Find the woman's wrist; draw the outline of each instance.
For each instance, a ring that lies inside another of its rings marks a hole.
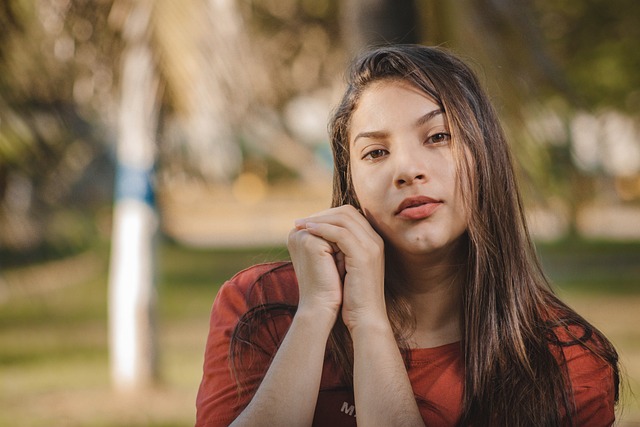
[[[304,305],[299,305],[293,320],[298,323],[304,324],[304,327],[310,330],[315,330],[324,331],[328,335],[336,321],[338,313],[338,310],[327,307]]]
[[[360,337],[366,338],[371,337],[379,337],[387,335],[393,336],[393,330],[389,320],[385,313],[384,315],[376,316],[371,315],[357,320],[358,321],[351,321],[346,325],[354,341]]]

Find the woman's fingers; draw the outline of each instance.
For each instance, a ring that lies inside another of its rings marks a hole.
[[[350,261],[360,259],[364,261],[383,256],[383,246],[381,238],[369,234],[360,230],[355,230],[347,225],[343,226],[330,223],[307,223],[306,230],[311,234],[334,244],[341,253]]]
[[[337,244],[344,250],[348,248],[343,245],[353,242],[357,242],[364,243],[368,245],[372,242],[378,247],[382,247],[382,239],[375,231],[368,222],[364,216],[351,206],[344,206],[324,211],[304,219],[296,220],[296,227],[299,229],[306,229],[313,234],[319,236]]]
[[[307,233],[325,242],[332,252],[332,257],[342,288],[342,317],[349,328],[372,321],[387,321],[384,297],[384,243],[362,214],[349,205],[327,210],[296,222],[296,232]]]
[[[306,230],[293,229],[289,234],[288,243],[288,248],[298,281],[300,296],[300,307],[321,308],[328,308],[336,313],[342,301],[342,279],[334,257],[338,250],[336,245],[310,233]]]
[[[383,240],[371,226],[362,214],[350,206],[346,206],[322,212],[298,222],[297,227],[336,245],[339,250],[338,255],[343,259],[345,276],[341,276],[344,284],[342,300],[342,317],[347,327],[351,330],[359,325],[377,324],[388,321],[384,296],[384,245]]]

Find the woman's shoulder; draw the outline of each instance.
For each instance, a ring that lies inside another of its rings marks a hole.
[[[609,381],[612,377],[613,371],[617,364],[617,353],[610,341],[598,329],[569,307],[561,305],[548,310],[543,317],[543,323],[547,332],[548,341],[553,352],[561,365],[565,367],[574,384],[586,381],[588,384],[590,379],[596,381]]]
[[[236,273],[229,281],[237,285],[249,284],[249,285],[261,280],[266,275],[271,275],[284,276],[292,274],[294,275],[292,263],[289,261],[279,261],[277,262],[272,262],[256,264],[246,268]]]
[[[280,262],[276,262],[257,264],[247,268],[237,273],[222,286],[221,293],[232,293],[242,295],[249,307],[264,304],[274,303],[296,305],[298,301],[298,288],[296,276],[291,262],[285,261]]]
[[[558,304],[547,310],[541,320],[549,346],[572,390],[572,401],[574,408],[573,425],[611,425],[615,417],[615,407],[618,396],[618,388],[619,376],[617,362],[618,357],[614,347],[598,329],[569,307]]]
[[[562,358],[568,369],[570,374],[586,374],[593,379],[595,373],[599,372],[603,376],[608,376],[611,372],[611,363],[606,360],[607,355],[615,355],[615,351],[611,345],[597,329],[589,324],[569,324],[554,328],[555,341],[554,343],[562,352]]]
[[[561,366],[570,380],[575,396],[578,407],[588,401],[597,401],[604,405],[608,405],[610,410],[614,406],[617,394],[617,387],[618,379],[617,364],[618,356],[613,346],[605,336],[595,327],[574,312],[570,311],[553,322],[551,344]]]
[[[615,407],[618,397],[618,391],[619,375],[617,365],[617,355],[612,346],[597,329],[590,325],[573,325],[557,328],[556,335],[559,340],[562,367],[569,380],[573,393],[573,400],[575,404],[575,425],[611,425],[615,419]]]

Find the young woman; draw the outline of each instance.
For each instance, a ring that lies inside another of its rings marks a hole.
[[[197,426],[248,425],[289,426],[416,426],[603,426],[613,424],[619,384],[617,353],[601,333],[555,297],[542,273],[526,227],[508,147],[494,111],[470,68],[442,49],[406,45],[373,49],[354,63],[343,99],[329,124],[335,164],[333,208],[297,221],[287,240],[292,262],[258,265],[245,270],[223,285],[213,306],[202,381],[197,400]]]

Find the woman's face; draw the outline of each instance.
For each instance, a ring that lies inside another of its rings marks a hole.
[[[468,218],[457,183],[456,166],[451,147],[451,139],[445,115],[437,103],[417,88],[405,82],[388,80],[382,80],[371,84],[365,89],[353,114],[349,131],[350,159],[353,185],[361,207],[366,217],[389,246],[399,253],[409,256],[420,256],[451,247],[467,229]]]

